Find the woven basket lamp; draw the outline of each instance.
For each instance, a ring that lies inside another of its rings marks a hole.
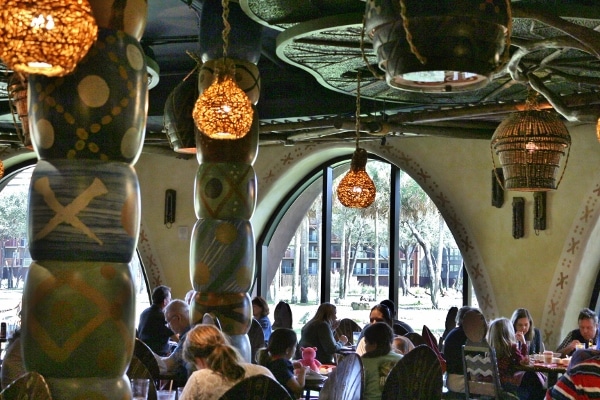
[[[222,11],[223,29],[222,33],[223,45],[223,56],[220,62],[215,65],[215,77],[213,83],[201,94],[194,107],[192,115],[198,129],[210,138],[217,139],[233,140],[242,138],[248,133],[252,125],[254,114],[251,102],[247,95],[237,84],[235,78],[235,64],[232,60],[227,58],[228,44],[228,37],[231,27],[228,21],[229,11],[229,0],[222,0]]]
[[[345,175],[339,184],[337,190],[337,195],[340,203],[346,207],[353,208],[365,208],[371,205],[375,199],[376,195],[376,188],[372,180],[366,172],[367,154],[366,150],[361,148],[357,148],[353,155],[349,172]]]
[[[492,138],[491,146],[498,156],[503,169],[504,185],[507,190],[531,192],[552,190],[557,189],[567,164],[571,140],[568,130],[556,113],[548,111],[528,110],[523,112],[513,114],[499,125]],[[556,177],[561,165],[561,158],[566,155],[563,170],[557,183]]]
[[[192,115],[198,129],[206,135],[214,139],[225,139],[230,140],[242,138],[248,133],[252,125],[254,111],[250,100],[245,92],[236,84],[234,74],[235,66],[231,59],[224,59],[217,68],[216,76],[212,84],[201,94],[194,107]]]
[[[368,156],[367,151],[359,147],[360,131],[359,132],[360,122],[360,71],[357,77],[357,89],[355,121],[356,139],[356,149],[353,154],[349,172],[343,177],[338,186],[336,193],[341,204],[349,208],[365,208],[371,205],[375,199],[376,195],[376,188],[372,180],[366,171],[366,167]]]
[[[6,0],[0,12],[0,57],[9,68],[16,72],[27,74],[36,74],[54,77],[67,75],[74,70],[78,62],[85,56],[97,37],[98,28],[87,0]]]

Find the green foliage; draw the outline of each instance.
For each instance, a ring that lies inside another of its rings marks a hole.
[[[26,191],[18,191],[7,194],[0,195],[0,240],[4,240],[14,238],[22,238],[27,236],[27,195]]]

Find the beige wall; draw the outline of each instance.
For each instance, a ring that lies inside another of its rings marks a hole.
[[[491,172],[493,165],[488,141],[435,138],[389,138],[385,147],[378,140],[364,146],[368,150],[400,166],[424,187],[443,213],[462,251],[481,306],[487,317],[509,316],[516,307],[526,307],[531,311],[549,346],[553,348],[567,331],[575,327],[577,310],[587,305],[598,271],[600,248],[597,244],[600,231],[598,224],[600,209],[600,146],[595,137],[595,126],[583,125],[570,127],[573,142],[566,172],[558,190],[548,194],[548,228],[537,235],[533,232],[532,193],[506,192],[504,206],[498,209],[491,205]],[[149,271],[152,286],[163,283],[173,287],[173,296],[182,298],[190,287],[189,260],[190,235],[196,220],[193,207],[194,178],[198,165],[194,158],[186,160],[167,155],[143,153],[135,167],[140,181],[142,205],[142,231],[138,245]],[[259,150],[258,158],[254,166],[259,180],[257,207],[252,220],[256,238],[260,235],[275,206],[305,173],[336,156],[350,153],[355,149],[351,143],[344,147],[330,145],[281,147],[267,146]],[[512,238],[512,199],[515,195],[526,199],[525,224],[525,237],[517,240]],[[170,229],[163,225],[165,189],[177,189],[177,219]]]

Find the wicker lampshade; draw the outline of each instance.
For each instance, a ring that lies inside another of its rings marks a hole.
[[[337,196],[342,205],[351,208],[365,208],[371,205],[375,199],[376,193],[376,188],[372,180],[365,170],[367,161],[367,151],[361,148],[357,148],[353,155],[349,172],[344,176],[337,188]]]
[[[513,114],[499,125],[492,138],[491,146],[498,156],[503,169],[504,181],[506,189],[516,191],[547,191],[556,189],[561,181],[556,182],[556,177],[561,165],[561,159],[566,153],[568,161],[568,149],[571,143],[570,135],[565,125],[554,112],[531,110]]]
[[[198,129],[206,135],[214,139],[238,139],[244,137],[249,131],[252,125],[254,111],[253,111],[251,102],[246,94],[236,83],[233,74],[225,73],[221,75],[218,75],[210,87],[201,94],[195,105],[193,112],[193,117]]]
[[[3,4],[0,14],[0,57],[7,66],[14,71],[26,74],[38,74],[51,77],[67,75],[74,70],[78,62],[85,56],[97,37],[98,28],[87,0],[6,0]]]

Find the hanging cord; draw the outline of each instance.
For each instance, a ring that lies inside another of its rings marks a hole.
[[[360,37],[360,49],[362,58],[366,65],[369,70],[375,78],[379,80],[383,80],[385,78],[385,74],[379,74],[372,66],[369,62],[366,56],[364,49],[365,23],[366,25],[366,12],[363,16]]]
[[[356,141],[356,146],[357,150],[359,148],[360,130],[360,92],[361,74],[360,69],[357,74],[357,87],[356,104],[355,119]]]
[[[231,28],[231,27],[228,21],[229,13],[229,0],[222,0],[222,8],[223,6],[222,18],[224,27],[222,32],[223,48],[223,58],[226,59],[228,50],[228,38]]]
[[[413,38],[412,34],[409,29],[409,20],[406,14],[406,9],[405,0],[400,0],[400,15],[402,19],[403,25],[404,30],[406,34],[406,39],[409,45],[411,51],[419,61],[423,64],[427,64],[427,58],[422,55],[415,46],[413,42]],[[511,0],[506,0],[509,1]]]
[[[507,18],[507,30],[505,47],[501,62],[498,65],[495,71],[496,72],[500,71],[508,62],[510,58],[510,46],[512,31],[512,17],[511,0],[506,0]]]

